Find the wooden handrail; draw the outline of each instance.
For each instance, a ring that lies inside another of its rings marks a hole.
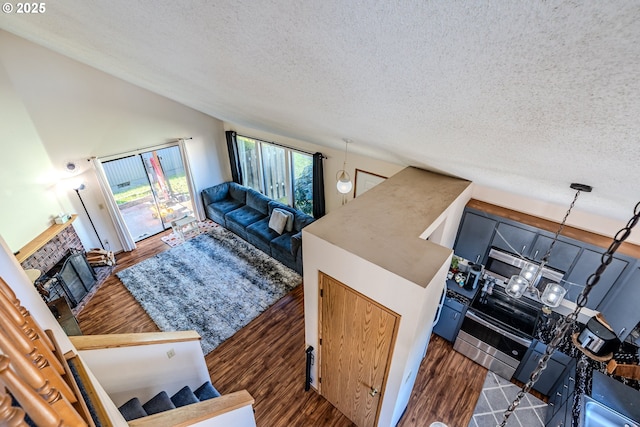
[[[51,342],[40,327],[38,323],[34,321],[28,310],[22,306],[19,300],[14,292],[8,284],[4,280],[1,276],[0,279],[0,290],[4,293],[8,300],[10,302],[17,308],[19,313],[22,315],[29,327],[33,329],[38,336],[48,345],[51,350],[55,349],[54,348],[53,342]]]
[[[10,359],[4,355],[0,355],[0,384],[7,388],[32,420],[40,427],[59,427],[64,425],[61,416],[30,387],[9,367],[10,363]]]
[[[0,427],[28,427],[27,423],[24,420],[25,412],[21,408],[12,406],[12,399],[0,386]]]
[[[223,395],[219,397],[188,405],[149,416],[133,420],[128,422],[129,427],[179,427],[188,426],[218,416],[245,406],[249,406],[254,404],[254,398],[245,390]]]
[[[159,332],[141,333],[119,334],[92,335],[74,336],[69,336],[69,339],[78,351],[125,347],[190,341],[197,341],[201,339],[200,335],[194,331],[178,331],[176,332]]]

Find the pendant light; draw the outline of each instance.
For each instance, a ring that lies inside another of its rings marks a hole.
[[[540,277],[543,269],[548,262],[553,248],[566,223],[567,219],[581,192],[592,192],[592,187],[587,185],[576,183],[571,183],[570,188],[576,191],[574,198],[567,211],[547,251],[539,264],[532,262],[526,262],[518,275],[513,275],[504,289],[508,295],[516,299],[522,297],[526,291],[538,296],[541,301],[545,306],[545,311],[550,311],[549,308],[554,308],[560,305],[566,293],[566,289],[558,283],[548,283],[542,293],[535,287]]]
[[[339,170],[336,175],[337,182],[336,186],[339,193],[343,194],[347,194],[353,189],[353,184],[347,171],[346,170],[347,156],[348,148],[348,144],[353,141],[345,138],[345,153],[343,165],[343,169]]]

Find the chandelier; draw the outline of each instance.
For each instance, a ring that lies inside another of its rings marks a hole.
[[[517,299],[523,296],[526,291],[537,296],[544,305],[543,311],[550,312],[550,308],[558,307],[562,301],[567,289],[557,283],[549,282],[542,293],[535,286],[549,260],[553,248],[560,234],[564,228],[567,219],[581,192],[592,192],[592,187],[584,184],[572,183],[569,188],[576,190],[575,196],[566,213],[548,249],[539,263],[527,261],[522,268],[519,274],[511,277],[505,288],[506,293],[510,296]]]

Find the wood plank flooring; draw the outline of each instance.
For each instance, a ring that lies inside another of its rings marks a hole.
[[[245,389],[255,398],[255,416],[258,427],[300,426],[337,427],[354,426],[347,418],[314,391],[304,392],[305,348],[304,334],[303,287],[299,286],[244,328],[205,357],[213,383],[223,394]],[[398,424],[399,427],[426,426],[440,420],[450,427],[467,427],[486,375],[486,370],[453,350],[451,344],[433,334],[427,355],[421,365],[407,410]],[[83,334],[102,334],[159,331],[157,327],[116,276],[112,275],[100,288],[77,317]],[[118,254],[118,271],[170,248],[159,239],[166,232],[140,242],[136,251]]]

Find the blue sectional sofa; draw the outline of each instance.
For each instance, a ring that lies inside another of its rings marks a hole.
[[[273,200],[250,188],[242,186],[234,182],[226,182],[201,191],[207,217],[228,229],[290,268],[302,274],[302,228],[314,221],[314,218],[300,211]],[[279,233],[269,226],[274,209],[289,212],[292,216],[288,232],[286,229]]]

